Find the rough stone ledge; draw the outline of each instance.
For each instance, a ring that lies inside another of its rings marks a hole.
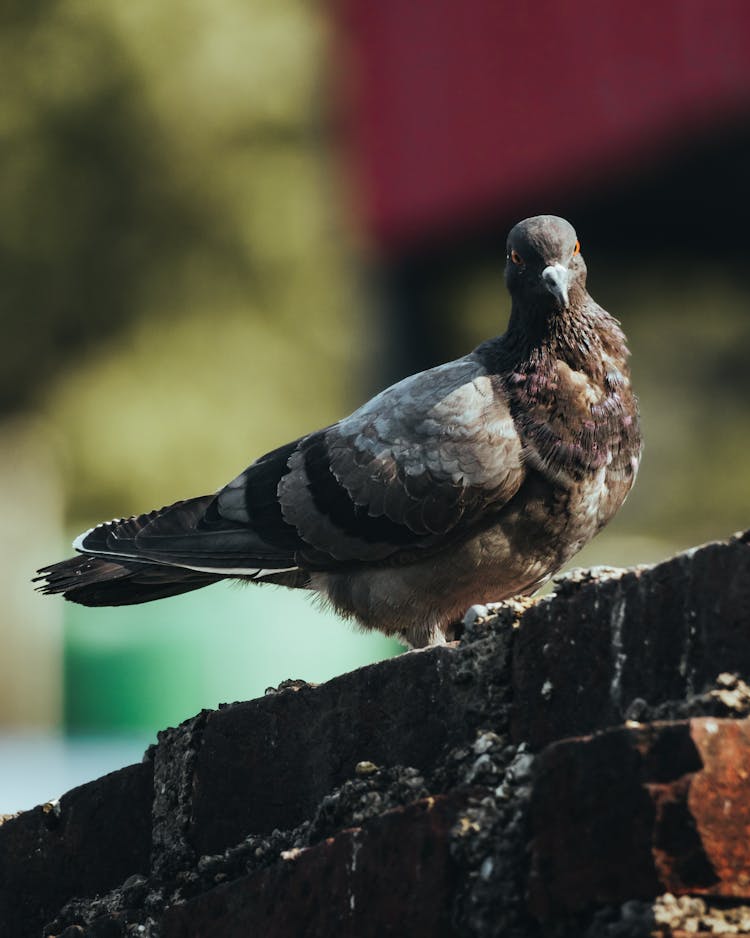
[[[517,741],[524,740],[537,750],[556,740],[615,725],[630,717],[644,720],[705,712],[721,713],[720,700],[712,712],[710,701],[697,699],[724,673],[749,677],[750,666],[750,530],[724,541],[694,548],[658,565],[621,571],[618,577],[609,572],[603,580],[584,576],[562,578],[554,595],[525,610],[513,652],[512,734]]]
[[[285,851],[282,862],[214,889],[168,911],[163,922],[163,938],[198,938],[215,933],[227,938],[243,938],[252,932],[268,938],[350,936],[354,938],[377,938],[382,935],[408,935],[417,938],[445,938],[454,934],[451,922],[451,903],[458,873],[450,853],[450,832],[466,799],[455,795],[431,797],[383,814],[364,826],[344,831],[308,849]],[[400,863],[393,863],[396,844]],[[404,877],[407,868],[413,875]]]
[[[299,682],[263,698],[206,712],[161,735],[145,761],[75,790],[46,812],[36,808],[0,826],[0,921],[9,935],[166,938],[191,933],[186,908],[206,924],[201,935],[232,935],[231,928],[281,935],[294,914],[347,933],[346,903],[355,895],[360,934],[400,934],[385,924],[413,914],[411,933],[431,922],[434,934],[465,936],[665,936],[692,929],[695,922],[657,897],[666,890],[684,894],[674,901],[709,901],[700,927],[715,919],[738,935],[748,897],[736,867],[744,863],[745,809],[746,723],[728,721],[750,712],[750,538],[747,534],[687,552],[655,567],[579,574],[559,582],[555,594],[534,604],[509,602],[471,622],[462,645],[411,653],[347,674],[316,688]],[[371,888],[346,893],[346,865],[357,842]],[[397,910],[398,883],[417,889],[419,898]],[[728,823],[713,825],[720,804],[730,804]],[[446,819],[453,809],[455,824],[435,827],[424,818]],[[632,858],[625,870],[617,856]]]

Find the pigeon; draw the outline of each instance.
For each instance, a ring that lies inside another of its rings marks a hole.
[[[345,617],[418,648],[457,639],[467,607],[533,594],[613,517],[633,486],[641,456],[638,404],[630,383],[627,342],[618,322],[591,298],[586,288],[586,267],[574,227],[560,216],[540,215],[518,222],[508,234],[505,279],[512,302],[507,330],[460,358],[406,378],[385,389],[346,418],[264,454],[217,493],[180,501],[149,513],[99,524],[73,541],[77,556],[38,570],[39,590],[88,606],[112,606],[145,602],[190,591],[227,578],[314,591]]]

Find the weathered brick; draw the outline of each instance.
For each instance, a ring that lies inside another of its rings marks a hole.
[[[151,806],[153,794],[153,771],[150,762],[128,767],[71,790],[55,805],[36,808],[8,821],[0,827],[0,917],[2,934],[20,938],[39,938],[43,925],[54,917],[61,906],[73,896],[91,896],[115,887],[134,872],[148,874],[151,848]]]
[[[187,838],[199,854],[218,852],[249,834],[293,827],[311,815],[323,796],[352,776],[356,763],[368,759],[379,765],[410,765],[427,772],[437,763],[446,746],[455,746],[473,736],[473,728],[482,721],[491,727],[499,717],[478,685],[470,665],[463,676],[458,673],[474,653],[474,649],[432,648],[356,670],[317,687],[308,686],[237,705],[209,714],[196,756],[192,792],[192,827]],[[508,681],[502,641],[496,647],[495,671]]]
[[[244,938],[251,933],[270,938],[288,938],[297,934],[306,938],[378,938],[389,935],[416,938],[449,938],[455,934],[450,920],[457,873],[450,855],[449,835],[464,801],[458,796],[438,796],[386,813],[361,828],[348,830],[267,869],[216,888],[166,913],[162,927],[163,938],[201,938],[210,934],[228,938]]]
[[[653,567],[630,571],[615,579],[563,585],[554,599],[541,602],[524,613],[513,653],[513,701],[511,723],[515,741],[526,741],[536,750],[555,740],[621,724],[631,702],[638,697],[652,704],[682,700],[703,689],[723,671],[750,675],[750,533],[691,550]]]
[[[750,721],[699,719],[615,729],[591,737],[568,740],[551,745],[539,755],[531,805],[532,845],[530,900],[533,912],[544,921],[561,912],[577,911],[598,903],[619,903],[636,898],[648,899],[664,892],[750,899]]]
[[[715,872],[717,884],[706,890],[713,895],[750,899],[750,721],[696,719],[691,721],[691,735],[703,761],[703,769],[692,778],[688,794],[688,808],[701,840],[705,853]],[[671,877],[670,891],[703,891],[690,889],[689,882],[682,883],[677,877]]]

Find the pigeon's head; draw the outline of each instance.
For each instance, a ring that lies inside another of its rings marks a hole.
[[[539,215],[521,221],[512,228],[507,238],[507,261],[505,274],[506,284],[512,296],[534,304],[565,310],[571,304],[571,294],[575,292],[575,286],[585,290],[586,267],[580,252],[580,244],[573,226],[563,218],[552,215]]]

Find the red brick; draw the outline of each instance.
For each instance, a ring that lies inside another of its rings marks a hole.
[[[706,891],[715,895],[750,898],[750,721],[696,719],[691,721],[691,734],[703,762],[703,770],[694,776],[688,795],[688,806],[697,828],[706,854],[716,873],[719,882],[716,887]],[[669,891],[676,892],[686,890],[689,884],[681,884],[675,879]]]
[[[665,892],[750,899],[750,722],[702,718],[685,721],[611,730],[592,737],[564,741],[551,745],[539,757],[531,804],[532,846],[530,901],[533,913],[544,920],[563,912],[577,911],[598,903],[618,903],[635,898],[648,899]]]

